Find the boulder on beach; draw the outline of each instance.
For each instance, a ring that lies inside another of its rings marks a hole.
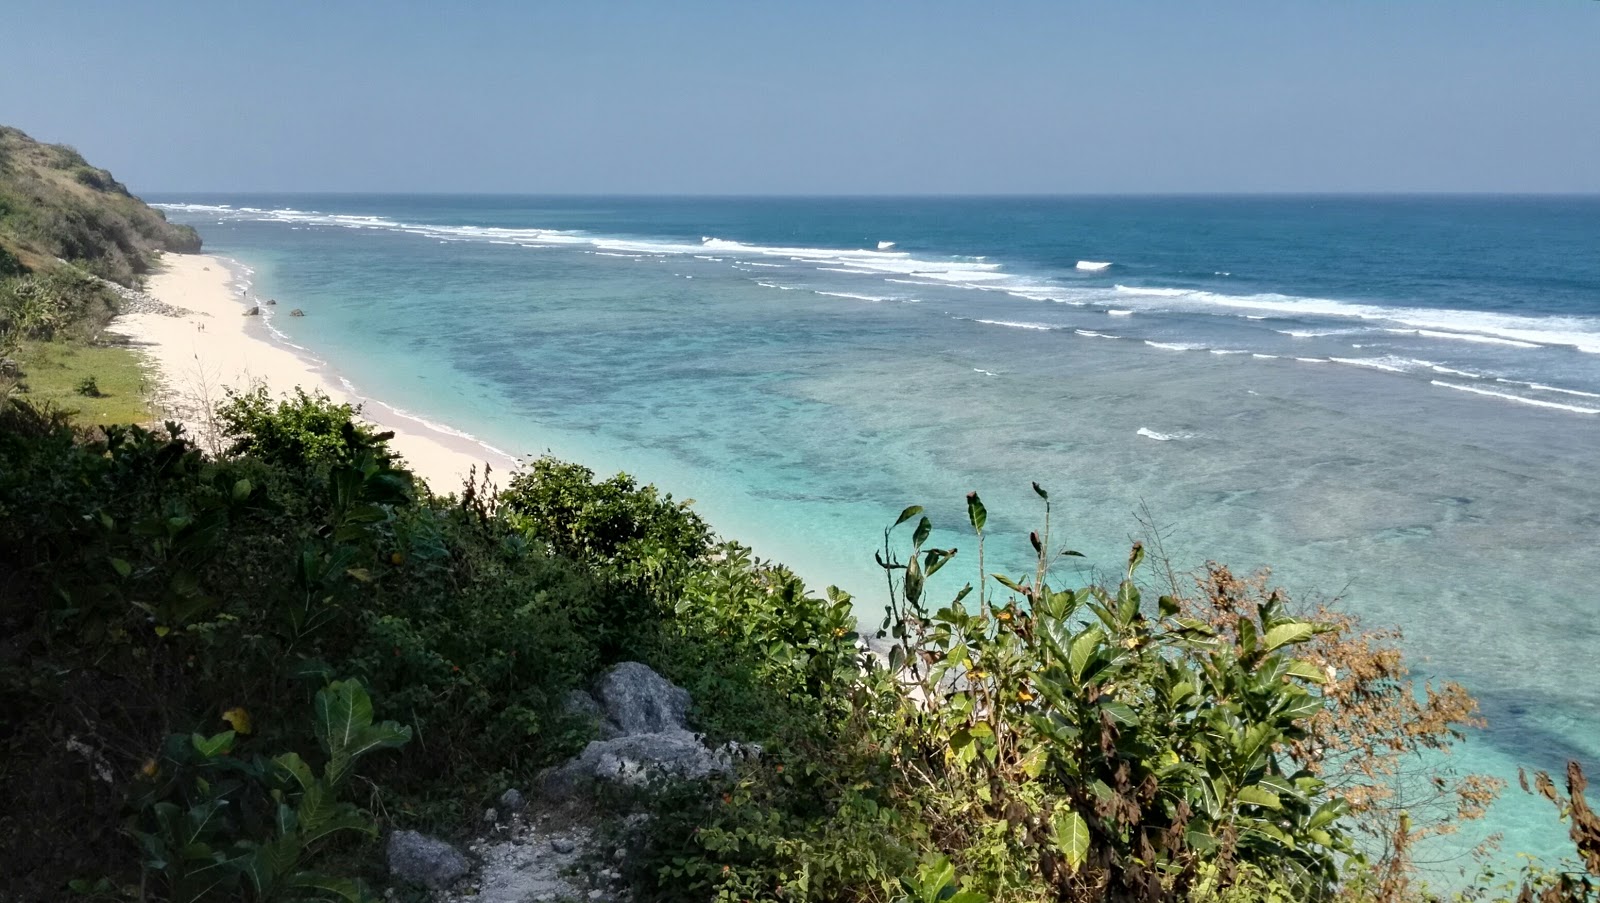
[[[301,309],[297,308],[291,311],[289,315],[292,317],[303,317],[304,313]]]
[[[243,313],[244,316],[259,316],[261,312],[259,305],[254,305]]]
[[[270,298],[263,302],[267,305],[275,305],[278,303],[275,298]]]

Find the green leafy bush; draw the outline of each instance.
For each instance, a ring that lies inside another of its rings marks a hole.
[[[375,899],[359,879],[331,876],[312,869],[319,854],[344,833],[377,835],[372,818],[340,798],[359,759],[373,752],[405,746],[412,731],[393,722],[374,723],[371,699],[358,681],[334,681],[316,693],[314,727],[323,762],[320,774],[296,752],[245,756],[251,726],[248,711],[234,708],[224,715],[234,728],[211,736],[176,734],[168,738],[161,756],[146,764],[129,831],[139,844],[143,868],[167,899],[189,903],[230,900],[275,901],[341,900],[350,903]],[[94,889],[77,881],[77,890]]]
[[[263,385],[246,392],[230,391],[216,413],[224,435],[231,443],[226,454],[236,457],[251,457],[269,464],[298,468],[311,468],[348,463],[364,453],[377,450],[388,460],[393,459],[385,444],[393,433],[378,433],[356,419],[358,411],[351,405],[334,403],[323,392],[309,393],[299,387],[287,399],[275,400]]]

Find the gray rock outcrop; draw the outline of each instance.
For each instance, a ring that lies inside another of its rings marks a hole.
[[[686,718],[692,700],[688,691],[671,683],[644,664],[629,662],[615,666],[603,676],[597,688],[598,698],[608,720],[625,736],[686,730]]]
[[[449,844],[415,831],[404,830],[391,833],[387,846],[387,855],[390,872],[395,878],[437,890],[448,888],[468,872],[469,864],[464,856]]]
[[[569,797],[601,781],[632,787],[643,786],[657,779],[698,780],[731,770],[731,756],[708,749],[698,735],[688,730],[686,719],[691,700],[689,693],[640,663],[622,663],[603,675],[597,687],[598,702],[582,693],[570,694],[565,705],[569,712],[597,717],[602,738],[590,743],[579,756],[545,773],[540,787],[546,796],[558,799]]]

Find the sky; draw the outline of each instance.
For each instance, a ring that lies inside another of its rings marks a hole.
[[[1600,0],[1212,0],[921,2],[610,2],[214,2],[5,0],[0,59],[0,120],[40,139],[71,144],[140,193],[294,191],[633,194],[1005,194],[1290,192],[1600,192]]]

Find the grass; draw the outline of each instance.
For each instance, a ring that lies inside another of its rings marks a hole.
[[[141,358],[131,347],[119,344],[90,345],[35,341],[24,343],[15,356],[26,375],[22,380],[28,390],[20,396],[36,404],[49,403],[59,408],[75,412],[77,421],[82,424],[145,423],[155,419],[149,400],[153,387],[148,378]],[[89,397],[79,393],[78,386],[91,376],[98,387],[102,397]]]

